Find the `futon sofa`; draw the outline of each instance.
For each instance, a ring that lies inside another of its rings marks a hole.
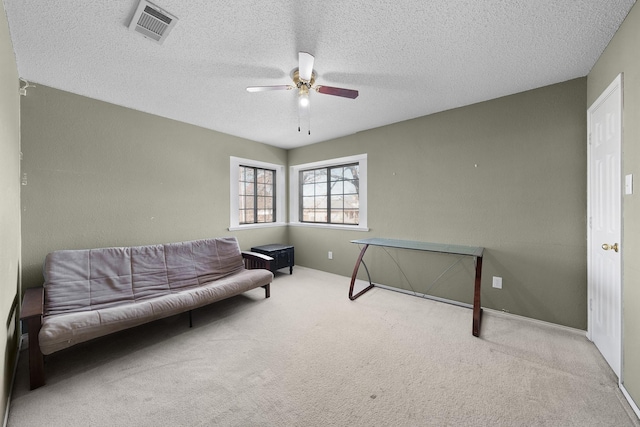
[[[269,298],[273,275],[269,269],[270,257],[252,252],[242,252],[235,237],[228,237],[155,245],[77,250],[61,250],[50,253],[46,256],[43,267],[44,287],[26,289],[20,318],[27,324],[29,340],[30,389],[45,385],[44,356],[79,343],[159,319],[188,311],[191,319],[191,310],[260,287],[265,288],[265,297]]]

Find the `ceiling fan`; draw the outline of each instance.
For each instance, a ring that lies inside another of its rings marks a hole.
[[[279,90],[290,90],[295,89],[298,91],[299,103],[299,118],[309,116],[309,94],[310,90],[314,90],[319,93],[353,99],[357,98],[359,94],[357,90],[348,89],[328,86],[314,85],[317,75],[313,69],[314,61],[314,56],[306,52],[299,52],[299,66],[291,72],[294,85],[252,86],[245,88],[249,92],[259,92]],[[297,130],[300,131],[300,125]],[[310,128],[308,133],[310,134]]]

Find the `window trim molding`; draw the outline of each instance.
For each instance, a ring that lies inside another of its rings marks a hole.
[[[281,226],[285,226],[286,194],[286,187],[285,166],[271,163],[231,156],[230,157],[230,225],[227,231],[233,231],[260,228],[265,228]],[[275,170],[276,172],[276,180],[275,184],[276,194],[276,218],[275,222],[263,223],[239,224],[239,205],[238,201],[239,193],[238,183],[239,169],[240,165],[244,166]]]
[[[332,159],[290,166],[289,169],[289,225],[293,226],[340,229],[355,231],[369,231],[367,224],[367,153],[363,154]],[[299,172],[303,170],[335,166],[357,162],[359,166],[360,189],[359,198],[359,225],[339,224],[311,223],[303,222],[299,221]]]

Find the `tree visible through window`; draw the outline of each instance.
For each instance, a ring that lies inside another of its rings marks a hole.
[[[333,166],[300,171],[300,195],[302,202],[300,208],[301,222],[359,225],[359,163],[345,165]]]
[[[275,171],[267,169],[240,165],[239,170],[239,216],[238,220],[239,224],[267,223],[276,221],[276,214],[275,209],[276,203],[275,184]]]

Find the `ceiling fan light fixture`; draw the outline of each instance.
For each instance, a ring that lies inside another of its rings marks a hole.
[[[305,108],[307,108],[309,105],[309,94],[308,90],[306,91],[302,91],[301,89],[299,97],[299,103],[300,107]]]

